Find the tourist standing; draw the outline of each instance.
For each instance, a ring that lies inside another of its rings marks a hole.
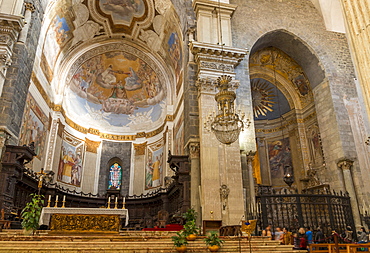
[[[304,228],[300,228],[297,234],[294,235],[294,249],[306,250],[307,248],[307,236]]]
[[[292,245],[293,243],[292,237],[292,233],[288,231],[288,230],[285,226],[283,229],[282,244],[285,245]]]
[[[322,232],[320,227],[318,227],[317,230],[317,232],[316,232],[314,241],[317,243],[324,243],[324,241],[325,241],[323,232]]]
[[[312,244],[313,234],[309,226],[308,228],[307,226],[306,231],[305,233],[307,237],[307,242],[308,244]]]
[[[267,236],[271,237],[272,235],[271,231],[271,227],[269,224],[262,232],[262,236]]]

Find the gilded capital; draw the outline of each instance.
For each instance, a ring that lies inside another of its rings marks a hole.
[[[136,157],[137,156],[141,155],[145,155],[145,150],[147,146],[147,142],[146,142],[139,144],[135,144],[135,143],[133,144],[135,152]]]
[[[26,2],[25,3],[25,10],[30,10],[28,11],[34,12],[35,11],[35,7],[32,3]]]
[[[341,168],[343,170],[350,170],[352,168],[354,161],[347,159],[342,159],[344,160],[340,160],[337,164],[338,168]]]
[[[93,153],[97,153],[97,150],[100,145],[101,142],[99,141],[93,141],[86,138],[85,140],[86,146],[86,151],[89,152]]]

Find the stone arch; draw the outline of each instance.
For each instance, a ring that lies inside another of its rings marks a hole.
[[[306,169],[310,168],[309,164],[316,164],[318,168],[320,163],[313,162],[313,155],[307,134],[310,127],[317,123],[312,86],[304,70],[294,58],[279,48],[266,44],[269,46],[257,50],[253,49],[249,60],[250,74],[251,81],[258,78],[264,80],[275,88],[275,98],[274,103],[279,104],[280,117],[276,118],[272,117],[264,119],[255,118],[255,127],[257,140],[258,152],[264,153],[257,159],[262,159],[260,163],[262,165],[256,173],[265,176],[265,182],[262,178],[262,183],[266,183],[276,187],[284,187],[283,177],[286,172],[283,168],[293,166],[293,171],[289,172],[294,174],[296,178],[296,187],[300,188],[305,187],[297,183],[306,176]],[[280,112],[280,102],[277,93],[277,89],[281,92],[287,100],[290,107],[288,111]],[[280,164],[279,161],[285,161]]]
[[[309,80],[311,85],[311,89],[313,89],[318,85],[322,83],[326,77],[325,72],[319,59],[315,52],[301,39],[296,35],[286,30],[280,29],[282,30],[277,30],[271,31],[267,33],[260,37],[252,47],[250,55],[252,55],[257,51],[263,48],[272,46],[281,50],[294,59],[302,68],[306,74]]]

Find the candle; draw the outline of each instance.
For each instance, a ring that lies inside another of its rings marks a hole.
[[[56,195],[56,202],[58,202],[58,195]]]
[[[66,196],[64,194],[63,198],[63,202],[65,202]]]
[[[125,203],[125,196],[123,199],[123,203]]]
[[[118,197],[116,195],[115,199],[116,204],[117,203]]]
[[[108,201],[110,204],[110,199],[111,199],[109,196]]]
[[[51,200],[51,195],[49,195],[48,202],[52,201]]]

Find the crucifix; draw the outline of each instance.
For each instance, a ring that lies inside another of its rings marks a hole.
[[[41,168],[41,171],[35,174],[40,175],[39,177],[38,188],[38,195],[40,195],[40,192],[43,184],[43,180],[46,174],[44,171],[44,168]]]

